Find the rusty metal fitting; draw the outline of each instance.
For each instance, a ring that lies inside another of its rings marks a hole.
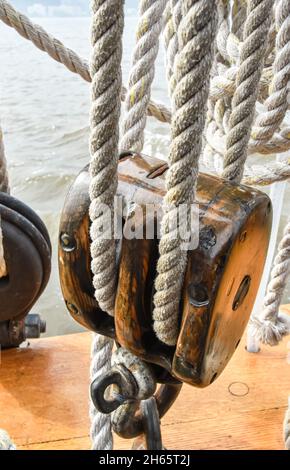
[[[28,339],[39,338],[46,330],[46,322],[41,319],[40,315],[36,314],[29,314],[25,319],[21,320],[9,320],[4,322],[0,322],[0,342],[1,348],[5,349],[18,347],[22,343]]]
[[[104,414],[110,414],[122,405],[129,400],[134,400],[138,392],[138,386],[131,372],[121,364],[119,364],[112,367],[110,371],[96,378],[91,385],[91,395],[94,405],[98,411]],[[107,392],[112,385],[113,389],[110,394]]]
[[[112,359],[112,365],[117,366],[121,365],[127,369],[131,373],[135,380],[137,385],[137,392],[134,398],[137,400],[144,400],[150,398],[154,394],[157,385],[153,370],[148,363],[146,363],[138,357],[134,355],[126,349],[122,348],[118,348],[113,354]]]

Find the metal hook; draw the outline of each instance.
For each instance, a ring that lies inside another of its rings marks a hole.
[[[156,401],[154,397],[148,399],[141,402],[141,407],[144,429],[145,438],[146,442],[146,450],[163,450],[161,430],[159,413]]]
[[[120,364],[121,365],[116,366],[102,376],[96,378],[91,385],[91,395],[93,403],[97,410],[104,414],[109,414],[113,412],[127,400],[133,400],[136,395],[138,390],[136,382],[131,372]],[[115,398],[106,398],[105,394],[106,390],[112,385],[117,386],[119,393],[115,394]]]

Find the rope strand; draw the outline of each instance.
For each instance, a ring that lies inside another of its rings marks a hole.
[[[178,207],[182,204],[192,205],[194,198],[194,191],[198,170],[198,161],[201,150],[202,134],[205,118],[205,108],[208,95],[210,71],[212,63],[214,42],[217,22],[217,13],[216,2],[212,0],[190,1],[182,2],[182,19],[178,32],[179,50],[174,69],[175,86],[173,93],[172,143],[170,148],[169,167],[166,178],[166,188],[167,192],[164,203],[164,215],[161,228],[162,232],[159,248],[160,255],[157,266],[156,293],[154,297],[155,307],[153,315],[155,332],[160,340],[169,345],[176,344],[178,332],[179,304],[187,257],[187,252],[182,247],[182,242],[174,227]]]
[[[10,193],[8,173],[7,164],[5,156],[4,143],[3,139],[3,135],[1,127],[0,128],[0,192]]]
[[[236,90],[233,97],[232,104],[232,110],[229,123],[229,131],[227,137],[227,151],[225,156],[223,177],[239,183],[242,179],[244,166],[247,156],[248,146],[250,138],[251,127],[253,123],[259,84],[263,68],[263,61],[267,46],[267,39],[270,26],[270,22],[273,0],[249,0],[248,7],[248,14],[244,31],[244,41],[242,45],[239,69],[236,80]]]
[[[92,443],[92,450],[113,450],[113,437],[111,427],[111,419],[110,415],[105,415],[97,411],[93,403],[90,398],[90,415],[91,425],[90,432]],[[94,334],[93,337],[91,349],[91,363],[90,374],[91,382],[95,380],[99,376],[109,371],[111,367],[111,360],[113,345],[113,341],[110,339],[98,334]]]
[[[271,93],[264,104],[266,111],[261,113],[258,117],[252,131],[252,138],[257,141],[257,146],[262,141],[269,141],[278,129],[285,117],[288,107],[288,85],[290,78],[290,4],[289,0],[281,0],[276,4],[275,13],[276,25],[277,29],[276,44],[276,51],[275,60],[273,66],[273,78],[270,89]]]
[[[25,15],[17,11],[10,3],[5,0],[0,0],[0,18],[6,25],[15,29],[21,36],[30,41],[39,49],[45,52],[56,61],[64,65],[70,71],[79,75],[89,83],[91,78],[88,61],[81,57],[72,50],[64,45],[61,41],[46,32],[43,27],[34,23]],[[171,119],[171,111],[163,104],[154,102],[150,100],[148,107],[148,115],[153,116],[161,122],[170,123]],[[124,100],[127,92],[126,88],[122,86],[122,100]]]
[[[279,311],[279,309],[285,289],[290,270],[290,222],[285,226],[283,237],[278,247],[278,252],[275,258],[271,274],[270,281],[267,288],[267,292],[264,301],[263,310],[259,316],[251,319],[250,324],[251,334],[256,337],[259,342],[273,346],[277,345],[282,339],[286,335],[290,334],[290,316]]]
[[[114,198],[116,193],[117,185],[118,146],[119,142],[119,121],[120,117],[122,76],[121,72],[122,40],[124,21],[123,0],[94,0],[92,4],[93,10],[92,33],[92,43],[93,47],[91,71],[92,81],[92,93],[90,150],[91,154],[90,171],[91,176],[90,191],[91,204],[90,208],[91,228],[90,232],[92,241],[91,248],[93,280],[95,295],[101,309],[113,315],[116,287],[116,259],[115,240],[113,235],[111,222],[113,215]],[[107,211],[104,212],[104,204],[110,211],[109,217]]]
[[[121,150],[132,150],[138,152],[142,151],[144,144],[144,132],[147,118],[146,114],[150,100],[151,88],[155,73],[155,63],[159,48],[159,39],[163,23],[163,16],[166,0],[141,0],[140,5],[140,17],[137,28],[137,42],[133,54],[133,63],[130,74],[129,81],[129,87],[125,102],[125,108],[126,116],[123,125],[123,136],[120,146]]]

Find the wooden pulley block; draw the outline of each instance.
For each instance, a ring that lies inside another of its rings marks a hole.
[[[40,296],[48,283],[51,269],[51,246],[49,236],[46,227],[36,213],[22,202],[15,198],[4,193],[0,193],[0,211],[4,253],[7,270],[7,276],[0,278],[0,322],[17,321],[24,319]]]
[[[251,188],[233,184],[216,177],[200,174],[197,183],[196,203],[199,221],[199,242],[197,248],[188,252],[188,261],[180,306],[180,331],[176,347],[169,347],[160,342],[154,333],[152,316],[153,310],[154,284],[158,254],[158,237],[126,236],[126,231],[134,227],[136,235],[139,227],[144,226],[143,235],[149,226],[158,228],[157,212],[148,213],[147,207],[161,207],[165,191],[164,177],[168,166],[162,161],[151,157],[128,153],[122,155],[119,162],[119,175],[118,194],[122,196],[128,209],[123,221],[124,229],[119,258],[119,277],[114,321],[100,310],[93,296],[89,246],[88,189],[89,181],[88,168],[80,173],[69,193],[61,219],[59,252],[61,283],[66,302],[73,317],[88,328],[115,338],[120,345],[164,371],[164,381],[168,381],[168,374],[175,379],[201,387],[209,385],[219,376],[237,347],[251,313],[260,282],[266,257],[271,230],[272,212],[271,203],[267,195]],[[162,373],[158,380],[162,383]]]
[[[114,319],[105,312],[100,309],[95,299],[92,281],[90,248],[89,225],[90,227],[89,210],[90,201],[89,194],[89,175],[87,166],[77,177],[70,189],[65,200],[61,216],[59,231],[59,244],[58,253],[60,282],[64,299],[68,310],[73,319],[89,330],[99,333],[112,338],[115,338]]]

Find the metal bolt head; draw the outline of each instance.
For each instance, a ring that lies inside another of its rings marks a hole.
[[[28,339],[39,338],[41,334],[45,333],[46,331],[46,322],[37,314],[30,314],[26,317],[25,322],[25,337]]]
[[[67,252],[71,252],[75,250],[76,246],[76,244],[75,239],[66,233],[62,233],[64,234],[61,234],[60,239],[61,245],[63,250]]]

